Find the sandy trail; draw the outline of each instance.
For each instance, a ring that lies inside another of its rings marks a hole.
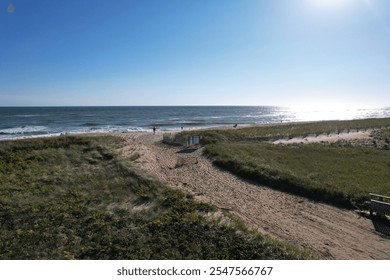
[[[375,231],[371,220],[362,217],[352,211],[344,210],[334,207],[271,189],[261,185],[250,183],[214,166],[203,154],[201,149],[188,153],[179,148],[169,147],[158,143],[162,140],[162,134],[135,133],[133,134],[120,134],[129,144],[121,151],[126,157],[137,153],[140,157],[137,161],[142,169],[168,183],[171,187],[181,189],[191,194],[198,200],[210,203],[222,209],[230,211],[241,218],[250,226],[279,239],[288,241],[301,247],[309,250],[322,259],[390,259],[390,239],[383,237]]]

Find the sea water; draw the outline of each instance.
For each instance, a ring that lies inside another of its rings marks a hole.
[[[331,109],[300,109],[272,106],[141,106],[131,106],[129,107],[0,107],[0,139],[10,139],[30,137],[60,135],[66,133],[71,134],[95,132],[118,132],[151,131],[154,126],[160,131],[183,130],[220,126],[241,125],[304,121],[390,117],[390,108],[352,109],[335,110]]]

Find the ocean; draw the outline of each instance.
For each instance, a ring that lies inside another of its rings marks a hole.
[[[327,120],[390,117],[390,108],[352,109],[345,110],[323,109],[300,109],[272,106],[141,106],[130,106],[128,107],[0,107],[0,139],[14,139],[18,138],[60,135],[65,133],[72,134],[95,132],[116,132],[151,131],[154,126],[160,131],[180,130],[183,126],[183,130],[222,126],[270,123]]]

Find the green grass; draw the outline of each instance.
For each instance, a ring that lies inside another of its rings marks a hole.
[[[0,259],[301,259],[310,258],[309,254],[300,250],[293,246],[276,241],[246,228],[239,219],[226,215],[221,218],[211,218],[216,216],[216,210],[210,205],[196,202],[190,197],[179,191],[168,188],[162,183],[148,176],[134,167],[130,159],[125,159],[118,156],[115,150],[123,144],[121,139],[112,137],[67,137],[61,137],[0,142]]]
[[[262,127],[251,127],[233,130],[210,130],[198,132],[206,138],[206,152],[213,157],[217,165],[241,176],[281,190],[344,207],[350,207],[365,208],[365,203],[370,192],[386,195],[390,195],[390,153],[389,149],[390,137],[390,119],[373,119],[346,121],[338,121],[269,125]],[[372,140],[351,143],[341,142],[334,144],[315,144],[275,145],[268,141],[282,138],[303,137],[310,135],[317,135],[371,129],[376,129]]]

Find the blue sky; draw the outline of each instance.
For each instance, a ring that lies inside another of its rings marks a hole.
[[[292,105],[319,106],[337,104],[364,106],[390,106],[390,0],[172,0],[117,0],[113,1],[83,0],[54,1],[50,0],[0,0],[0,106],[137,105]],[[15,7],[13,13],[6,11],[10,3]]]

